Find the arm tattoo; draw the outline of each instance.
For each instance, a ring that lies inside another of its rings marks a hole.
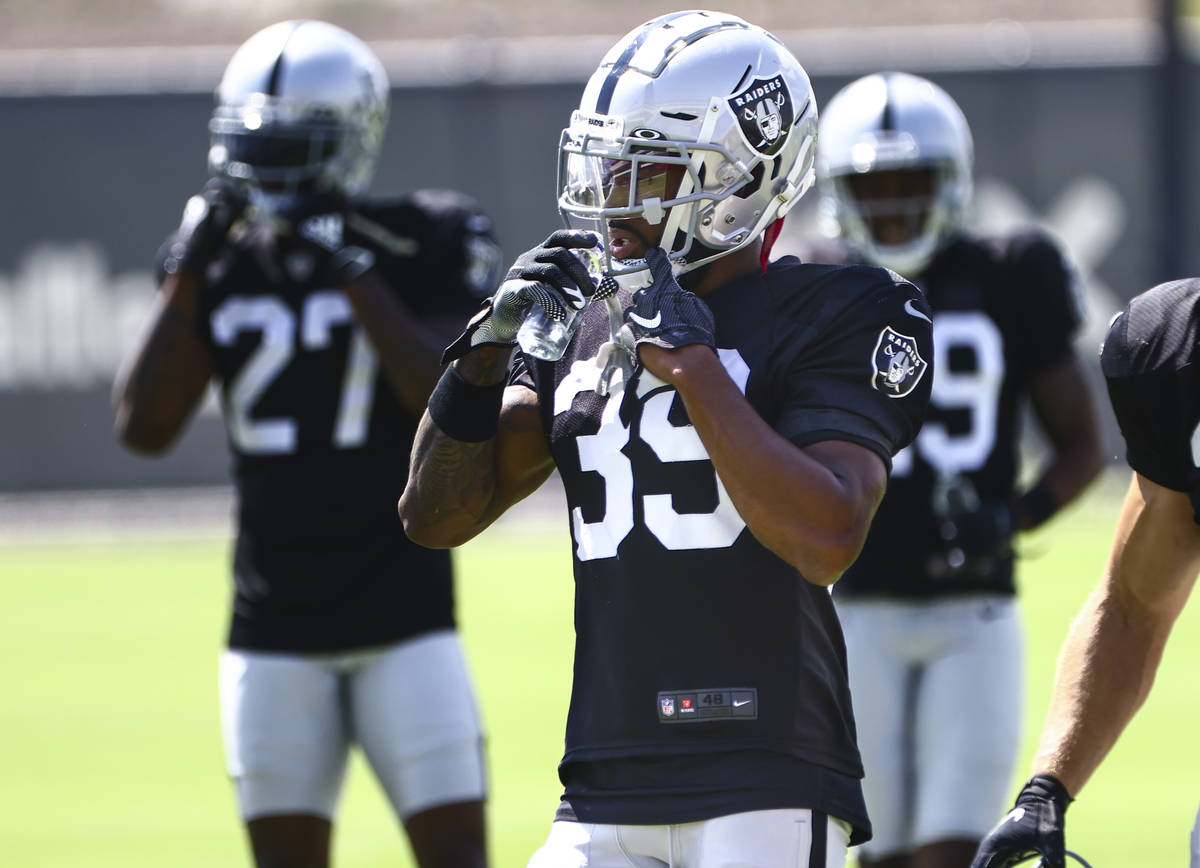
[[[423,510],[430,516],[441,516],[457,512],[466,512],[476,519],[482,517],[495,492],[494,461],[495,452],[494,441],[471,443],[456,440],[445,435],[426,414],[422,419],[413,454],[413,475],[419,479]]]
[[[413,447],[409,481],[405,491],[403,512],[424,526],[442,525],[472,535],[490,524],[502,512],[542,482],[554,467],[542,431],[536,396],[529,388],[507,388],[500,414],[498,434],[492,440],[472,443],[456,440],[439,429],[426,410],[420,421]],[[459,374],[477,384],[502,381],[512,351],[493,352],[491,348],[482,348],[455,362]]]
[[[421,420],[413,450],[412,472],[419,477],[423,506],[430,515],[440,515],[456,511],[465,511],[478,520],[495,493],[495,440],[473,443],[459,441],[448,436],[439,429],[426,411]],[[495,382],[504,378],[511,358],[511,349],[487,349],[468,355],[455,363],[458,373],[470,382]]]

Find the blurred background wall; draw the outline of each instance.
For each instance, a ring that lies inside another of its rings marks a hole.
[[[495,219],[500,241],[510,259],[559,225],[554,207],[556,144],[585,79],[616,37],[673,4],[559,2],[263,2],[251,13],[226,0],[131,0],[109,3],[4,1],[0,10],[8,29],[0,38],[0,163],[3,168],[0,253],[0,493],[219,484],[228,479],[223,430],[212,401],[169,457],[151,461],[123,454],[111,434],[110,386],[118,365],[142,326],[155,289],[151,268],[159,242],[176,225],[185,199],[203,184],[213,88],[235,45],[272,20],[301,16],[321,17],[350,28],[376,47],[393,81],[391,121],[375,185],[381,194],[439,185],[473,193]],[[1200,272],[1200,255],[1192,241],[1200,214],[1200,171],[1189,157],[1198,136],[1194,96],[1200,87],[1190,27],[1163,26],[1164,13],[1177,14],[1174,1],[1040,4],[913,2],[820,4],[800,0],[723,6],[777,32],[812,75],[819,106],[853,77],[880,69],[901,69],[932,77],[960,102],[974,130],[978,182],[973,223],[988,230],[1035,222],[1057,233],[1079,265],[1086,281],[1091,318],[1083,343],[1091,361],[1108,318],[1125,299],[1161,280]],[[780,249],[814,229],[812,192],[790,218]],[[1111,453],[1120,451],[1119,438],[1110,430]]]

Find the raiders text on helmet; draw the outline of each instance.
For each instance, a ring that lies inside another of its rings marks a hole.
[[[747,245],[784,214],[813,183],[817,108],[807,74],[788,49],[771,34],[734,16],[717,12],[691,11],[663,15],[630,32],[611,49],[589,81],[560,143],[559,208],[569,226],[598,232],[609,250],[608,220],[640,216],[653,225],[666,221],[662,244],[680,272],[690,270]],[[637,184],[652,165],[683,167],[683,181],[673,194]],[[645,268],[645,262],[611,261],[606,266],[616,272]]]
[[[837,93],[828,103],[822,117],[817,153],[817,170],[821,192],[822,229],[829,235],[841,234],[866,260],[911,277],[920,273],[952,233],[961,226],[972,191],[973,142],[967,121],[953,99],[931,81],[906,73],[888,72],[861,77]],[[875,204],[871,214],[879,216],[889,207],[922,215],[912,238],[901,244],[882,244],[874,235],[862,204],[852,195],[847,179],[867,172],[929,168],[933,174],[932,196],[926,201]]]
[[[342,29],[320,21],[298,20],[277,23],[255,34],[237,50],[226,69],[216,93],[216,107],[210,122],[209,172],[272,193],[288,194],[303,191],[326,190],[355,194],[363,190],[373,171],[387,120],[389,82],[379,60],[362,41]]]

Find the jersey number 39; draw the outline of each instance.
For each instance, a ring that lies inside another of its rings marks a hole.
[[[668,550],[713,549],[731,546],[745,527],[693,426],[672,424],[667,416],[676,392],[644,371],[637,382],[638,398],[644,398],[637,434],[661,462],[706,462],[716,484],[717,506],[708,513],[679,513],[674,509],[672,494],[643,494],[642,507],[646,528]],[[578,559],[582,561],[615,557],[620,543],[635,527],[633,464],[622,450],[633,434],[618,412],[626,393],[617,388],[604,405],[600,427],[595,434],[576,437],[581,471],[598,473],[604,479],[604,515],[600,521],[586,522],[578,505],[571,510]],[[600,370],[592,360],[574,363],[572,374],[559,383],[555,397],[555,413],[569,407],[576,394],[593,389]],[[723,363],[744,392],[749,370],[736,351],[719,350]]]

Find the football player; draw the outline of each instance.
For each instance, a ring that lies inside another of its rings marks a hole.
[[[1060,653],[1050,706],[1033,764],[1033,774],[1017,798],[1015,808],[983,840],[971,868],[1006,868],[1038,854],[1053,868],[1063,865],[1065,810],[1103,760],[1150,691],[1167,640],[1200,572],[1200,391],[1200,278],[1161,284],[1134,298],[1110,325],[1100,356],[1109,396],[1127,446],[1127,460],[1133,471],[1115,532],[1107,569],[1070,629]],[[1193,830],[1190,866],[1200,865],[1200,828]]]
[[[574,679],[560,777],[565,789],[547,841],[528,863],[535,868],[644,866],[830,866],[843,864],[848,844],[869,837],[841,632],[827,589],[855,558],[886,482],[892,455],[912,439],[924,412],[930,383],[930,311],[918,290],[887,270],[768,261],[783,215],[812,184],[817,109],[806,71],[773,35],[730,14],[690,11],[664,15],[633,30],[611,49],[589,81],[560,143],[559,206],[570,225],[517,259],[500,288],[446,353],[453,362],[441,378],[419,427],[401,513],[412,539],[430,546],[456,546],[472,538],[558,469],[569,506],[576,586]],[[561,360],[551,362],[512,352],[519,325],[533,303],[557,312],[595,291]],[[575,254],[600,239],[606,277],[595,285]]]
[[[395,513],[417,420],[440,373],[441,321],[456,323],[495,287],[500,258],[486,217],[472,201],[454,192],[424,191],[385,200],[364,196],[387,121],[389,85],[380,62],[360,39],[328,23],[306,20],[278,23],[254,35],[232,56],[219,87],[211,124],[210,183],[187,203],[181,225],[163,247],[162,284],[150,327],[116,386],[117,431],[130,450],[153,455],[169,449],[213,379],[219,387],[238,493],[232,621],[220,668],[221,711],[228,766],[258,866],[324,866],[349,747],[357,742],[400,818],[421,867],[485,865],[484,780],[480,724],[454,621],[450,558],[408,541]]]
[[[959,868],[968,862],[1005,799],[1020,742],[1023,643],[1015,597],[1012,537],[1043,524],[1084,488],[1102,466],[1095,414],[1073,340],[1082,317],[1076,274],[1055,244],[1040,232],[1022,231],[1007,237],[978,237],[963,230],[964,214],[972,192],[972,136],[958,105],[938,85],[917,76],[892,72],[863,76],[837,93],[823,112],[818,148],[821,217],[834,240],[805,258],[882,265],[913,279],[933,309],[934,370],[929,413],[914,444],[896,457],[889,486],[860,556],[838,584],[834,597],[844,627],[865,770],[864,788],[875,837],[858,852],[862,866]],[[1027,491],[1017,492],[1020,410],[1027,402],[1049,443],[1049,454]]]

